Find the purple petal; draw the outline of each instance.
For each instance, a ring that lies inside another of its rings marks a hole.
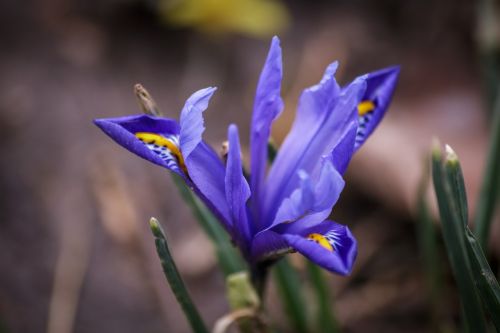
[[[376,71],[365,75],[367,84],[367,89],[361,101],[372,103],[373,110],[367,112],[359,115],[359,126],[356,137],[355,150],[358,150],[378,125],[387,110],[393,95],[399,75],[400,70],[399,66],[395,66]]]
[[[318,265],[328,270],[342,275],[346,275],[350,273],[357,255],[357,242],[347,227],[328,220],[313,227],[304,229],[297,233],[285,232],[281,235],[286,243],[291,247]]]
[[[296,119],[291,131],[286,138],[269,173],[266,183],[266,189],[264,205],[265,219],[268,223],[274,220],[278,205],[298,187],[300,179],[297,175],[297,171],[302,169],[309,174],[314,175],[319,172],[321,158],[325,155],[330,155],[340,143],[349,146],[344,140],[351,138],[347,135],[357,123],[357,106],[364,93],[366,86],[364,79],[360,78],[356,80],[348,87],[341,91],[333,76],[338,64],[334,63],[328,67],[320,84],[305,90],[301,97]],[[342,165],[347,163],[341,159],[337,164]],[[350,158],[350,154],[343,157],[347,162]]]
[[[251,232],[248,220],[246,203],[250,196],[250,188],[243,174],[240,146],[238,132],[236,125],[230,125],[228,132],[229,149],[227,159],[225,182],[225,186],[226,198],[230,214],[232,221],[234,238],[239,244],[244,253],[248,253],[250,242]]]
[[[205,129],[202,113],[207,109],[209,101],[216,89],[216,88],[209,87],[198,91],[191,95],[186,102],[181,112],[180,119],[180,142],[181,150],[185,159],[188,159],[191,153],[202,140],[202,134]]]
[[[285,199],[280,206],[271,227],[274,227],[279,224],[284,223],[290,228],[297,228],[302,229],[304,225],[312,226],[325,220],[329,215],[333,207],[337,201],[344,186],[345,182],[329,160],[324,160],[320,174],[317,180],[313,182],[308,174],[303,171],[298,172],[301,179],[300,187],[293,192],[290,197]]]
[[[292,251],[293,250],[284,239],[280,234],[272,230],[266,230],[260,232],[254,236],[252,243],[251,255],[254,262],[263,261],[272,259],[276,259],[280,257],[284,254]]]
[[[117,118],[97,119],[93,122],[117,143],[133,153],[151,162],[166,168],[179,174],[186,177],[180,169],[178,161],[173,157],[168,158],[160,154],[160,148],[153,150],[137,138],[135,134],[141,132],[158,134],[162,137],[167,138],[179,135],[179,125],[174,119],[159,118],[147,115],[136,115]]]
[[[179,149],[178,137],[180,130],[179,124],[175,120],[155,117],[147,115],[138,115],[125,117],[95,120],[95,124],[119,144],[130,151],[151,162],[166,168],[182,176],[189,187],[193,189],[202,200],[223,223],[226,229],[230,230],[229,221],[229,212],[225,198],[224,187],[225,169],[214,151],[202,141],[192,152],[187,160],[183,160],[188,174],[183,171],[178,158],[167,149],[159,145],[147,144],[138,139],[135,133],[147,133],[155,135],[162,139],[167,139]]]
[[[212,209],[223,223],[228,231],[231,231],[231,221],[225,193],[225,170],[224,166],[219,158],[212,148],[202,141],[201,141],[191,153],[189,157],[185,161],[189,174],[190,178],[208,206]]]
[[[354,146],[358,127],[356,123],[352,122],[349,126],[337,145],[333,149],[331,153],[328,157],[331,161],[336,170],[341,174],[344,174],[351,159],[353,155],[354,151]]]
[[[251,187],[254,199],[256,198],[252,205],[255,216],[259,216],[258,208],[262,205],[258,201],[262,196],[262,188],[264,180],[267,160],[267,145],[270,134],[272,122],[281,112],[283,108],[283,102],[280,96],[280,91],[282,76],[282,63],[280,42],[278,38],[274,37],[267,57],[266,62],[261,73],[257,88],[251,127],[251,136],[250,140],[251,150]]]

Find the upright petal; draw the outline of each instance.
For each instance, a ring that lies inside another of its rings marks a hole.
[[[227,229],[230,230],[230,217],[224,190],[225,172],[224,165],[212,148],[202,141],[202,135],[205,129],[204,125],[203,112],[207,109],[209,101],[216,89],[211,87],[200,90],[192,94],[186,102],[181,112],[180,119],[180,146],[190,178],[196,187],[200,195],[206,199],[214,210],[218,211],[218,216],[224,223]]]
[[[358,107],[358,117],[359,125],[356,136],[355,150],[358,150],[374,130],[382,119],[391,101],[399,75],[400,70],[399,66],[395,66],[376,71],[365,75],[367,84],[367,88],[361,102]]]
[[[185,159],[187,159],[191,153],[202,140],[202,134],[205,129],[202,113],[207,109],[209,101],[216,89],[217,88],[210,87],[200,90],[191,95],[186,102],[181,112],[180,119],[180,141],[181,149]]]
[[[205,198],[205,202],[212,210],[217,212],[217,217],[222,221],[229,233],[232,227],[230,222],[231,220],[225,194],[225,169],[223,164],[213,149],[202,140],[191,153],[189,157],[185,160],[190,179],[195,186],[200,196]]]
[[[298,170],[303,170],[307,173],[314,176],[320,171],[321,159],[324,155],[330,155],[338,145],[349,139],[349,133],[356,124],[356,114],[357,106],[364,93],[366,85],[362,78],[355,81],[345,89],[341,91],[333,75],[338,64],[334,63],[328,67],[322,80],[318,85],[305,90],[301,97],[296,119],[291,131],[286,138],[267,177],[265,199],[264,203],[265,219],[269,224],[274,219],[278,205],[299,186]],[[333,165],[340,165],[347,164],[343,161],[339,161]],[[346,159],[351,159],[349,154]]]
[[[233,237],[245,254],[247,254],[250,246],[251,232],[250,226],[248,222],[247,209],[246,204],[250,196],[250,188],[243,174],[241,159],[241,153],[238,132],[236,125],[231,125],[228,130],[228,135],[229,149],[227,159],[225,182],[225,188],[226,198],[233,226]]]
[[[345,183],[341,176],[333,166],[329,159],[324,159],[319,177],[314,183],[308,174],[303,171],[299,171],[299,177],[301,180],[300,187],[293,191],[291,195],[282,202],[278,210],[275,218],[270,228],[283,223],[292,228],[296,227],[301,229],[304,225],[311,226],[323,221],[327,218],[338,199]]]
[[[281,112],[283,108],[283,102],[280,95],[280,91],[282,76],[282,62],[280,42],[278,38],[274,37],[268,54],[266,62],[261,73],[257,88],[252,119],[250,143],[251,147],[251,185],[254,201],[251,206],[256,217],[260,214],[258,210],[260,206],[259,199],[260,201],[265,174],[267,159],[267,144],[270,134],[272,122]]]

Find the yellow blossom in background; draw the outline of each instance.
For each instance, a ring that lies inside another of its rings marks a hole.
[[[253,37],[264,38],[283,32],[288,25],[290,19],[289,14],[285,6],[278,0],[160,0],[159,9],[162,17],[170,24],[182,27],[192,27],[201,31],[209,33],[239,33]]]

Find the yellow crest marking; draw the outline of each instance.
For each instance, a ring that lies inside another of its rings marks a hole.
[[[176,144],[169,139],[162,136],[154,133],[144,132],[138,132],[134,134],[137,138],[147,144],[155,144],[167,148],[176,158],[178,162],[180,167],[185,173],[187,176],[187,169],[181,152]]]
[[[317,233],[312,233],[314,234],[309,234],[307,237],[308,239],[313,241],[320,245],[331,252],[335,251],[334,250],[332,246],[328,240],[327,239],[327,238],[322,235]]]
[[[363,116],[368,113],[373,111],[375,109],[375,105],[372,101],[368,100],[367,100],[360,102],[358,105],[358,114],[359,116]]]

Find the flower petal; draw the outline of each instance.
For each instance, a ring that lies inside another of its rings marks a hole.
[[[226,199],[225,190],[225,168],[218,156],[209,145],[201,141],[196,147],[185,161],[190,178],[194,184],[201,196],[205,198],[205,202],[223,223],[229,232],[231,229],[229,210]]]
[[[217,88],[210,87],[200,90],[191,95],[186,102],[181,112],[180,119],[180,144],[183,155],[185,159],[188,159],[191,153],[202,140],[202,134],[205,129],[202,113],[207,109],[209,101],[216,89]]]
[[[288,245],[318,265],[328,270],[342,275],[346,275],[350,273],[357,255],[357,242],[347,227],[336,223],[332,221],[327,220],[313,227],[304,229],[299,232],[293,233],[285,231],[281,235]]]
[[[136,115],[126,117],[102,119],[95,119],[95,124],[120,145],[132,152],[149,161],[166,168],[182,176],[189,187],[193,189],[202,200],[223,223],[228,230],[229,216],[224,190],[225,169],[215,152],[201,140],[186,161],[180,151],[179,139],[180,127],[176,120],[145,115]]]
[[[140,140],[136,135],[138,133],[150,133],[155,134],[160,141],[164,139],[169,140],[175,145],[175,140],[179,133],[179,125],[174,119],[160,118],[147,115],[136,115],[116,118],[98,119],[94,120],[95,124],[116,142],[128,150],[151,162],[166,168],[179,174],[185,177],[179,164],[179,160],[171,150],[160,142],[157,144],[152,141],[148,144]]]
[[[325,159],[319,176],[315,183],[313,182],[308,174],[303,171],[299,171],[299,177],[301,180],[300,187],[293,191],[290,197],[286,198],[279,207],[275,218],[270,227],[274,227],[279,224],[285,223],[288,227],[293,228],[296,226],[301,229],[303,225],[311,226],[320,222],[327,218],[338,199],[345,183],[341,176],[329,160]]]
[[[391,101],[399,75],[400,70],[399,66],[394,66],[370,73],[366,75],[367,89],[358,108],[358,113],[359,125],[356,137],[355,150],[358,150],[374,130],[382,119]]]
[[[331,153],[328,157],[331,161],[336,170],[342,175],[344,174],[351,159],[353,155],[356,136],[357,131],[358,127],[356,123],[352,122],[349,125],[341,139],[339,141],[337,145],[333,148]]]
[[[261,193],[264,180],[267,160],[267,145],[270,134],[272,122],[281,112],[283,108],[283,102],[280,95],[281,82],[282,78],[282,60],[280,42],[278,38],[274,37],[268,54],[266,62],[261,73],[257,88],[252,119],[250,143],[251,149],[251,185],[254,201],[252,207],[255,215],[259,216],[258,208],[262,205],[258,201],[262,197]],[[257,217],[256,220],[261,220]]]
[[[264,205],[265,219],[268,223],[274,219],[279,203],[293,192],[299,185],[300,180],[296,172],[301,169],[313,176],[319,171],[321,165],[320,161],[323,156],[331,154],[336,147],[349,137],[346,133],[352,130],[357,121],[357,106],[363,95],[366,87],[365,79],[359,78],[341,91],[333,75],[338,64],[334,63],[328,67],[322,80],[318,85],[305,90],[301,97],[296,119],[291,131],[284,141],[272,166],[266,181],[266,189]],[[346,160],[351,159],[349,154]],[[346,164],[344,161],[338,164]]]
[[[250,196],[250,188],[243,174],[240,146],[238,132],[236,125],[230,125],[228,132],[228,137],[229,147],[227,161],[225,180],[225,188],[226,198],[232,222],[234,238],[238,243],[245,254],[248,254],[250,243],[251,233],[250,226],[248,222],[247,209],[246,203]]]

